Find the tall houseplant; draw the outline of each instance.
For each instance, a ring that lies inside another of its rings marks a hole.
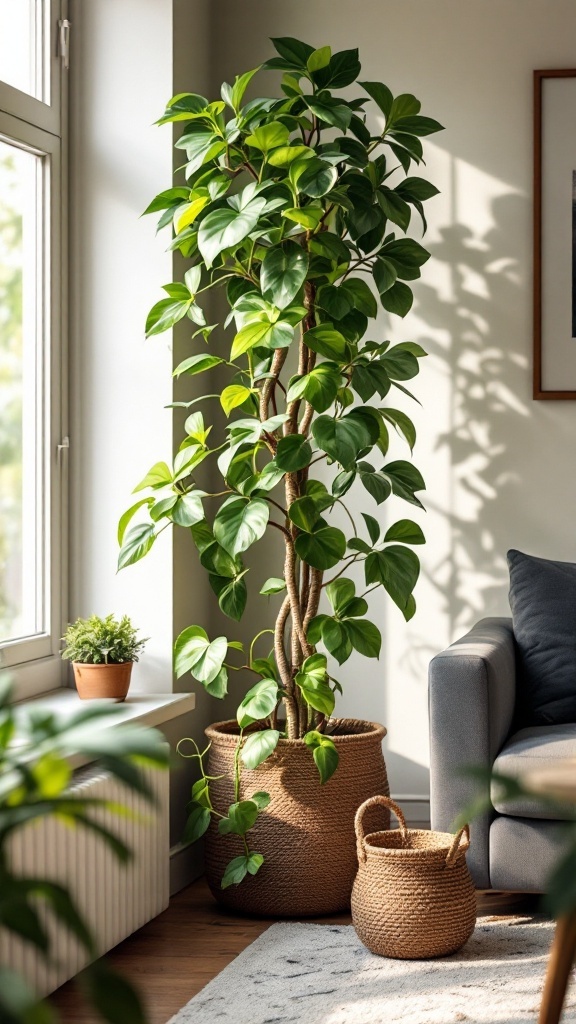
[[[331,663],[343,664],[354,650],[367,657],[379,657],[382,635],[367,617],[367,594],[382,586],[408,620],[415,612],[413,593],[420,562],[412,547],[425,541],[419,525],[401,518],[383,532],[376,516],[364,513],[361,532],[344,498],[358,484],[379,507],[393,495],[421,508],[422,475],[408,459],[386,461],[391,427],[413,448],[416,430],[405,412],[386,402],[391,391],[411,396],[404,383],[417,375],[423,349],[412,341],[392,346],[368,325],[377,315],[377,294],[385,311],[404,317],[413,305],[411,286],[430,254],[407,233],[415,210],[426,227],[423,205],[438,189],[409,170],[423,160],[421,138],[442,129],[438,122],[420,114],[420,103],[412,94],[393,95],[384,83],[359,81],[350,99],[334,93],[355,83],[360,73],[357,49],[336,53],[289,38],[272,39],[278,56],[222,87],[220,101],[189,93],[173,97],[159,123],[185,122],[177,147],[187,155],[176,185],[157,195],[146,212],[161,212],[159,227],[172,226],[172,245],[191,263],[182,280],[165,285],[166,296],[150,309],[146,335],[160,334],[187,316],[195,326],[191,354],[175,370],[177,377],[229,369],[225,388],[192,400],[184,438],[172,464],[157,462],[135,490],[148,492],[122,516],[119,528],[120,568],[141,559],[170,522],[189,529],[223,613],[240,621],[247,599],[246,551],[272,529],[284,543],[284,564],[259,593],[284,595],[273,627],[257,633],[245,664],[232,665],[242,646],[222,636],[211,639],[199,624],[185,628],[174,645],[177,676],[190,672],[215,698],[226,695],[229,669],[240,666],[257,678],[239,704],[237,726],[224,729],[234,748],[219,766],[205,771],[194,789],[188,834],[196,839],[217,819],[219,832],[235,837],[237,854],[223,872],[223,889],[259,872],[264,856],[249,838],[280,814],[258,782],[271,777],[260,769],[256,794],[244,800],[240,772],[277,764],[281,745],[294,744],[307,754],[300,771],[316,768],[333,804],[341,798],[330,780],[342,758],[337,736],[356,729],[331,721],[338,684]],[[282,71],[281,97],[244,100],[245,91],[259,69]],[[226,294],[230,312],[222,327],[235,326],[230,345],[220,325],[208,325],[201,301],[213,289]],[[217,398],[230,422],[213,447],[203,411]],[[222,483],[210,494],[196,486],[195,471],[208,458],[216,459]],[[255,642],[264,634],[273,633],[273,649],[267,657],[255,657]],[[358,595],[348,570],[363,564],[366,590]],[[373,100],[380,127],[374,135],[364,116],[368,103]],[[376,775],[368,788],[355,793],[356,805],[386,783]],[[348,531],[330,523],[331,512],[343,508]],[[348,844],[352,829],[352,807],[341,824]],[[214,795],[233,798],[229,809],[219,807]],[[129,524],[143,510],[149,515],[144,523]],[[225,789],[213,775],[226,774]],[[319,612],[323,593],[330,605]]]

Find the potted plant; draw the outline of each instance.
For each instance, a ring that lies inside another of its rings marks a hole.
[[[212,101],[191,92],[173,97],[159,123],[184,122],[176,147],[187,157],[174,186],[156,196],[146,212],[160,212],[159,226],[172,226],[171,248],[179,250],[189,265],[181,281],[170,283],[147,317],[146,336],[157,335],[187,317],[194,325],[190,355],[174,369],[177,377],[229,372],[224,388],[211,385],[189,402],[184,437],[172,463],[157,462],[134,490],[147,492],[123,514],[119,527],[121,568],[148,554],[160,532],[171,524],[189,529],[222,612],[240,621],[248,598],[246,552],[270,530],[281,542],[278,570],[261,586],[263,623],[244,657],[236,639],[209,636],[201,625],[188,626],[174,644],[176,676],[190,672],[215,699],[226,696],[231,669],[246,682],[235,721],[219,723],[208,729],[209,751],[192,750],[202,769],[193,790],[187,838],[207,835],[207,874],[214,893],[227,904],[257,912],[300,915],[334,911],[347,906],[356,866],[352,817],[367,796],[388,792],[381,743],[385,730],[373,723],[333,719],[340,667],[354,652],[377,659],[382,635],[368,617],[368,594],[382,586],[408,621],[414,613],[419,560],[412,546],[425,542],[420,525],[401,517],[383,530],[380,516],[365,512],[360,522],[348,510],[345,497],[353,486],[377,507],[396,498],[420,508],[424,478],[409,459],[388,457],[390,431],[396,431],[412,451],[415,440],[414,424],[390,396],[412,397],[405,383],[416,376],[424,350],[412,341],[391,346],[374,323],[379,301],[386,311],[404,318],[412,306],[411,286],[430,254],[408,232],[415,211],[425,227],[423,204],[439,190],[409,170],[422,162],[422,137],[442,129],[438,122],[420,114],[420,102],[411,94],[393,95],[384,83],[361,81],[357,49],[338,52],[286,38],[272,40],[278,55],[221,88],[221,99]],[[246,88],[258,70],[281,71],[281,96],[243,100]],[[213,290],[226,297],[230,312],[222,325],[208,324],[201,302]],[[206,459],[215,459],[221,483],[208,492],[197,486],[197,469]],[[217,399],[229,422],[214,444],[207,418]],[[364,113],[373,100],[379,126],[375,135]],[[274,621],[269,623],[269,595],[274,595]],[[273,636],[272,651],[262,650],[266,635]],[[356,83],[350,98],[336,93]],[[358,567],[365,577],[358,593]]]
[[[80,699],[106,698],[119,702],[124,701],[128,692],[133,664],[138,658],[147,640],[140,639],[128,616],[124,615],[119,621],[111,614],[104,618],[93,615],[86,619],[78,619],[67,627],[63,640],[65,647],[61,656],[72,661],[76,685]]]

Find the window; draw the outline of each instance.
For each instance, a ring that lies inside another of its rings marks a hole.
[[[59,686],[62,678],[59,650],[65,610],[65,544],[67,416],[63,378],[65,363],[65,210],[62,175],[65,135],[66,53],[62,54],[68,31],[64,0],[0,0],[0,648],[2,665],[9,668],[21,698]]]

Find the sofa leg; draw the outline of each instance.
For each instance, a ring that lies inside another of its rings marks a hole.
[[[553,941],[545,981],[539,1019],[539,1024],[557,1024],[560,1020],[570,973],[576,954],[576,912],[558,919]]]

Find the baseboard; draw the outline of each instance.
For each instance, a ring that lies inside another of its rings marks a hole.
[[[179,843],[170,848],[170,896],[173,896],[203,875],[204,871],[203,852],[200,844],[187,844]]]
[[[430,797],[425,795],[403,794],[398,795],[394,794],[392,798],[401,808],[405,815],[408,826],[413,828],[422,829],[430,829]]]

